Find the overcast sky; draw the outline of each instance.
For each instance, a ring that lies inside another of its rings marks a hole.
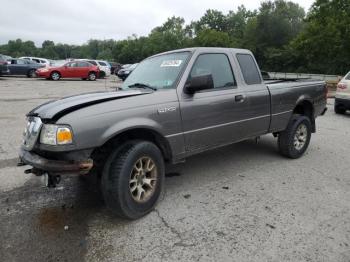
[[[236,10],[239,5],[244,4],[249,10],[257,9],[262,1],[249,0],[156,0],[54,0],[1,0],[0,21],[0,44],[4,44],[9,40],[20,38],[23,40],[33,40],[39,47],[44,40],[52,40],[58,43],[81,44],[92,38],[97,39],[123,39],[135,33],[139,36],[146,35],[155,27],[161,25],[167,18],[175,15],[185,18],[186,23],[199,19],[207,9],[216,9],[226,13],[230,10]],[[292,0],[300,5],[307,11],[310,7],[314,0]]]

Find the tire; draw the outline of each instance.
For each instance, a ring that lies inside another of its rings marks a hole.
[[[90,72],[88,76],[89,81],[95,81],[97,77],[96,73],[92,72]]]
[[[286,129],[279,134],[278,140],[278,144],[279,150],[282,155],[292,159],[296,159],[301,157],[307,149],[311,139],[312,128],[310,119],[308,117],[299,115],[293,115]]]
[[[36,70],[34,69],[32,69],[28,71],[27,76],[29,78],[35,78],[36,76]]]
[[[99,76],[99,78],[104,78],[106,75],[107,74],[103,71],[100,71]]]
[[[51,73],[50,78],[51,80],[58,81],[61,77],[60,73],[56,71],[55,71]]]
[[[346,110],[343,106],[335,104],[334,109],[335,113],[338,114],[345,114]]]
[[[161,194],[163,186],[165,169],[162,154],[157,146],[150,142],[144,141],[130,141],[112,152],[107,160],[102,173],[101,183],[102,193],[107,207],[117,216],[128,219],[137,219],[151,212],[156,204]]]

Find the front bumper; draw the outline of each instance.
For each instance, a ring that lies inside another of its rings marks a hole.
[[[37,77],[46,78],[50,77],[50,76],[49,72],[45,72],[39,71],[37,69],[36,73]]]
[[[7,68],[2,68],[0,71],[0,75],[10,75],[10,70]]]
[[[55,160],[47,159],[32,152],[25,150],[21,148],[19,154],[20,164],[25,164],[30,165],[34,168],[30,171],[37,175],[41,175],[47,173],[55,175],[76,174],[86,174],[92,169],[93,165],[93,160],[89,159],[76,161],[70,160],[72,161],[62,160]]]

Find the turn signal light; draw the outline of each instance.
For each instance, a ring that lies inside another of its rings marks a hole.
[[[72,137],[73,139],[72,133],[70,129],[65,127],[59,127],[57,131],[57,144],[68,144],[72,143]]]

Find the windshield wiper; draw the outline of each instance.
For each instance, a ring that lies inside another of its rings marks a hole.
[[[131,85],[130,85],[127,87],[134,88],[144,88],[153,89],[151,90],[155,91],[158,89],[155,87],[153,87],[147,84],[141,83],[136,83]]]

